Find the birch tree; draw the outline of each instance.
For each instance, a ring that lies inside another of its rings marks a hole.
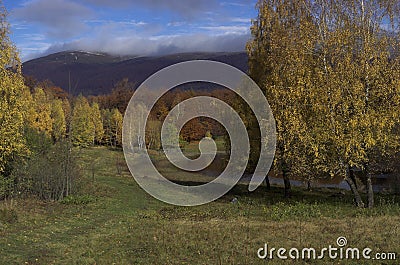
[[[332,176],[339,175],[348,183],[354,195],[357,206],[364,208],[365,204],[351,176],[351,168],[363,169],[367,173],[368,206],[373,207],[372,172],[371,164],[379,158],[394,156],[399,150],[399,137],[394,128],[399,122],[399,25],[400,3],[396,1],[377,0],[339,1],[310,0],[284,1],[264,0],[258,2],[259,16],[253,23],[252,32],[253,38],[248,45],[250,64],[250,73],[265,92],[277,121],[278,138],[276,164],[285,177],[285,171],[307,175],[314,170],[328,173]]]
[[[59,141],[65,138],[66,134],[66,121],[63,108],[63,103],[60,99],[56,99],[52,101],[52,109],[51,113],[52,123],[52,136],[54,141]]]
[[[91,107],[91,114],[92,120],[94,127],[94,143],[98,143],[97,144],[101,143],[102,140],[104,135],[103,121],[100,109],[98,104],[97,103],[93,103]]]
[[[92,110],[86,98],[81,95],[76,99],[74,106],[72,114],[71,126],[70,126],[72,141],[74,145],[82,147],[87,147],[93,144],[95,135],[94,137],[95,127],[91,115]]]

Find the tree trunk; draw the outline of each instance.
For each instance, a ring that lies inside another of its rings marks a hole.
[[[267,175],[265,179],[267,191],[268,190],[272,189],[271,188],[270,181],[269,180],[269,176]]]
[[[284,197],[290,197],[291,185],[290,180],[288,175],[289,169],[287,162],[286,164],[285,153],[285,149],[283,143],[281,143],[279,148],[282,157],[281,160],[281,167],[282,175],[284,182]]]
[[[350,168],[349,169],[349,175],[351,180],[353,181],[356,188],[358,191],[358,187],[355,175],[354,174],[354,170]]]
[[[291,185],[290,180],[289,178],[286,170],[283,170],[283,174],[284,186],[284,196],[286,197],[290,197]]]
[[[350,168],[347,168],[346,171],[345,175],[345,179],[348,184],[349,185],[352,192],[354,196],[355,202],[357,207],[364,208],[365,205],[364,204],[356,186],[354,182],[350,177]]]
[[[311,184],[311,180],[308,180],[307,183],[307,191],[309,191],[309,193],[312,189]]]
[[[372,174],[368,173],[367,182],[367,187],[368,203],[368,208],[373,208],[374,206],[374,195],[372,182],[371,175]]]

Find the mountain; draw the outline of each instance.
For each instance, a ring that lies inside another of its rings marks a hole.
[[[48,79],[56,85],[73,94],[94,95],[106,94],[110,92],[115,84],[122,79],[127,78],[138,86],[151,75],[165,67],[181,62],[192,60],[211,60],[226,63],[247,72],[248,66],[248,58],[246,53],[187,53],[153,57],[138,57],[132,56],[128,57],[114,56],[102,53],[95,53],[79,51],[67,51],[49,55],[44,57],[28,61],[23,64],[23,72],[25,76],[32,76],[41,81]]]

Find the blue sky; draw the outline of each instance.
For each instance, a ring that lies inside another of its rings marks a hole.
[[[203,51],[207,52],[218,51],[244,51],[246,42],[250,36],[249,30],[252,18],[256,17],[256,0],[238,0],[232,1],[214,0],[81,0],[3,0],[4,5],[9,12],[9,20],[12,32],[12,39],[16,44],[24,61],[30,59],[58,51],[69,50],[97,51],[123,55],[155,55],[182,52]]]

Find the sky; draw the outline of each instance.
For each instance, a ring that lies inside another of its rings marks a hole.
[[[9,13],[8,20],[11,26],[11,37],[19,50],[23,61],[35,58],[59,51],[72,50],[95,52],[103,52],[118,55],[150,56],[186,52],[223,52],[244,51],[246,42],[250,39],[250,31],[251,19],[255,18],[257,14],[255,7],[257,0],[237,0],[231,1],[219,0],[72,0],[2,0]]]

